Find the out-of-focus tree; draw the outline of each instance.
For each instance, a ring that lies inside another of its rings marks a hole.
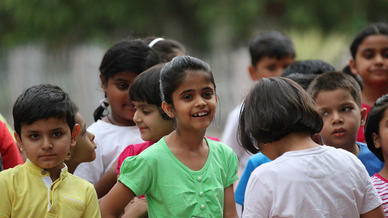
[[[276,28],[301,30],[312,28],[319,29],[325,32],[336,31],[347,33],[354,33],[368,23],[387,19],[388,4],[386,0],[346,0],[340,1],[334,0],[318,1],[296,0],[291,1],[279,0],[213,0],[208,1],[202,0],[115,0],[111,1],[100,0],[0,0],[0,42],[1,47],[14,45],[19,43],[37,41],[57,45],[65,45],[87,41],[115,40],[126,36],[165,35],[172,36],[183,41],[192,47],[205,48],[209,46],[211,33],[221,21],[230,29],[230,38],[235,42],[245,41],[253,35],[257,29],[269,29]]]

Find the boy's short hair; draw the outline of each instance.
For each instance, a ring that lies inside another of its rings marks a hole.
[[[289,37],[277,31],[272,31],[266,32],[260,34],[253,39],[249,43],[249,50],[251,58],[251,63],[254,67],[264,56],[270,57],[274,57],[279,59],[290,56],[291,57],[295,57],[295,51],[293,43]]]
[[[145,102],[152,105],[155,105],[158,109],[163,119],[170,120],[172,119],[161,109],[161,105],[162,101],[160,91],[160,72],[164,64],[159,64],[152,67],[143,72],[136,77],[129,90],[129,98],[133,101]]]
[[[21,133],[21,127],[24,123],[28,125],[38,120],[51,118],[55,118],[62,119],[67,122],[71,131],[75,125],[74,111],[73,104],[68,95],[60,87],[48,84],[42,84],[40,85],[32,86],[26,90],[19,96],[14,104],[13,109],[14,127],[16,132],[20,135]]]
[[[380,160],[384,162],[383,152],[382,151],[381,147],[376,149],[373,138],[373,132],[381,137],[380,133],[379,132],[379,125],[384,116],[385,111],[388,109],[388,94],[385,95],[377,99],[375,103],[371,109],[369,113],[366,121],[364,135],[365,133],[365,139],[367,143],[369,150],[373,152]]]
[[[306,90],[313,79],[317,76],[326,72],[336,71],[335,70],[335,68],[330,64],[324,61],[320,60],[306,60],[302,61],[296,61],[291,64],[286,68],[285,69],[281,76],[284,77],[288,78],[296,82],[300,85]]]
[[[308,91],[314,100],[317,96],[321,91],[332,91],[338,89],[345,89],[350,93],[357,105],[361,108],[361,90],[359,85],[355,79],[351,76],[342,72],[327,72],[318,76],[313,80],[308,88]]]

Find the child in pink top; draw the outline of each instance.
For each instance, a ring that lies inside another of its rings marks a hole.
[[[388,157],[388,93],[378,99],[372,108],[371,108],[369,116],[368,116],[365,128],[365,138],[369,148],[380,160],[384,162]],[[385,163],[383,169],[379,172],[372,176],[372,182],[383,202],[382,205],[386,218],[388,215],[388,165]]]

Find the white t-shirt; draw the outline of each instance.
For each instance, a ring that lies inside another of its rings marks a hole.
[[[98,120],[98,121],[89,126],[87,130],[95,135],[95,139],[94,140],[97,146],[96,151],[96,158],[93,162],[82,163],[75,169],[74,175],[84,179],[94,184],[96,184],[105,173],[112,165],[116,161],[118,157],[125,147],[131,144],[136,144],[144,142],[141,138],[140,133],[137,126],[121,126],[113,125],[102,120]]]
[[[236,154],[238,158],[239,162],[239,171],[242,172],[245,168],[247,162],[249,158],[252,154],[244,149],[239,142],[238,137],[238,132],[239,120],[240,112],[242,105],[243,104],[240,104],[229,113],[225,126],[222,136],[221,141],[222,142],[232,148],[233,150]]]
[[[253,171],[247,185],[243,215],[244,218],[257,217],[273,217],[324,218],[322,217],[331,218],[352,218],[357,217],[378,207],[382,203],[377,193],[365,168],[359,159],[354,155],[342,149],[337,149],[327,146],[320,146],[315,148],[296,151],[287,152],[271,162],[266,163],[260,166]]]

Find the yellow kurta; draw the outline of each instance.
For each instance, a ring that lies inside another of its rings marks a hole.
[[[88,218],[101,217],[96,193],[92,184],[67,172],[67,167],[63,168],[59,178],[53,182],[50,177],[48,172],[31,163],[28,159],[25,164],[0,172],[0,218],[7,217],[17,218],[38,217],[69,217],[73,218],[82,217]]]

